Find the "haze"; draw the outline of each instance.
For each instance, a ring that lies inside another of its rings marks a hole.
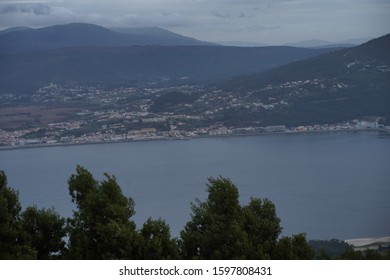
[[[329,0],[325,1],[315,0],[211,0],[113,0],[109,1],[97,0],[75,0],[19,1],[0,1],[0,30],[15,26],[42,27],[57,24],[64,24],[74,22],[83,22],[96,24],[108,27],[134,27],[157,26],[175,32],[202,40],[214,42],[225,42],[234,41],[273,44],[280,44],[315,39],[335,42],[353,38],[373,38],[389,33],[390,19],[390,0]]]

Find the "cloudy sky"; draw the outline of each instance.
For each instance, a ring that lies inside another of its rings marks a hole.
[[[84,22],[97,24],[108,27],[133,27],[158,26],[188,36],[203,40],[216,42],[227,41],[237,41],[258,42],[270,44],[280,44],[312,39],[319,39],[329,41],[339,41],[352,38],[371,38],[390,33],[390,0],[72,0],[18,1],[0,0],[0,29],[16,26],[45,27],[44,26],[74,22]]]

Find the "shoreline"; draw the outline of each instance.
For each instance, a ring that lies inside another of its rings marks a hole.
[[[358,251],[373,250],[379,250],[382,248],[389,248],[390,246],[390,236],[387,236],[383,237],[378,237],[366,238],[348,239],[343,241],[347,243],[352,246],[353,246],[354,250]]]
[[[208,138],[219,138],[242,137],[264,136],[275,135],[293,135],[316,134],[325,134],[348,133],[373,132],[383,133],[390,136],[390,131],[386,129],[340,129],[338,130],[325,130],[303,131],[293,131],[289,130],[281,132],[250,133],[246,134],[233,134],[211,135],[201,135],[189,137],[158,137],[154,138],[134,139],[113,140],[103,141],[82,142],[74,143],[46,143],[25,145],[15,146],[6,146],[0,147],[0,151],[18,150],[27,149],[49,148],[60,147],[75,146],[90,145],[109,144],[122,143],[141,142],[164,141],[185,141],[197,139]]]

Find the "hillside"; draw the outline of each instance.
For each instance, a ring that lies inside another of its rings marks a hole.
[[[40,87],[52,82],[70,85],[100,85],[109,86],[138,85],[152,82],[189,83],[209,83],[235,76],[253,74],[295,61],[318,55],[330,51],[323,49],[319,50],[288,47],[270,47],[248,48],[212,46],[141,46],[137,47],[92,47],[64,48],[52,50],[13,54],[0,54],[0,93],[31,94]]]
[[[140,36],[142,35],[144,38],[144,45],[151,45],[172,46],[181,46],[214,45],[218,45],[216,44],[207,42],[184,36],[158,27],[145,27],[143,28],[111,28],[111,30],[115,32],[133,35]]]
[[[37,29],[27,28],[11,28],[0,32],[0,53],[21,53],[34,51],[49,50],[57,49],[67,47],[114,47],[133,46],[156,45],[168,46],[183,45],[214,45],[212,44],[187,37],[159,28],[132,28],[112,30],[97,25],[81,23],[71,23],[71,24],[51,26]]]
[[[263,121],[268,119],[276,123],[284,123],[293,125],[309,123],[329,123],[367,116],[390,116],[390,34],[373,40],[356,47],[337,51],[289,64],[260,74],[232,79],[232,80],[219,85],[226,90],[250,93],[248,98],[252,98],[254,102],[264,102],[274,104],[274,109],[260,114]]]

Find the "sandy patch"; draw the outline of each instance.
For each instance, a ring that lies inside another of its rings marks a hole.
[[[390,236],[386,237],[376,238],[368,238],[352,239],[346,240],[344,241],[356,247],[358,247],[365,246],[373,244],[382,244],[387,245],[385,244],[390,244]]]

